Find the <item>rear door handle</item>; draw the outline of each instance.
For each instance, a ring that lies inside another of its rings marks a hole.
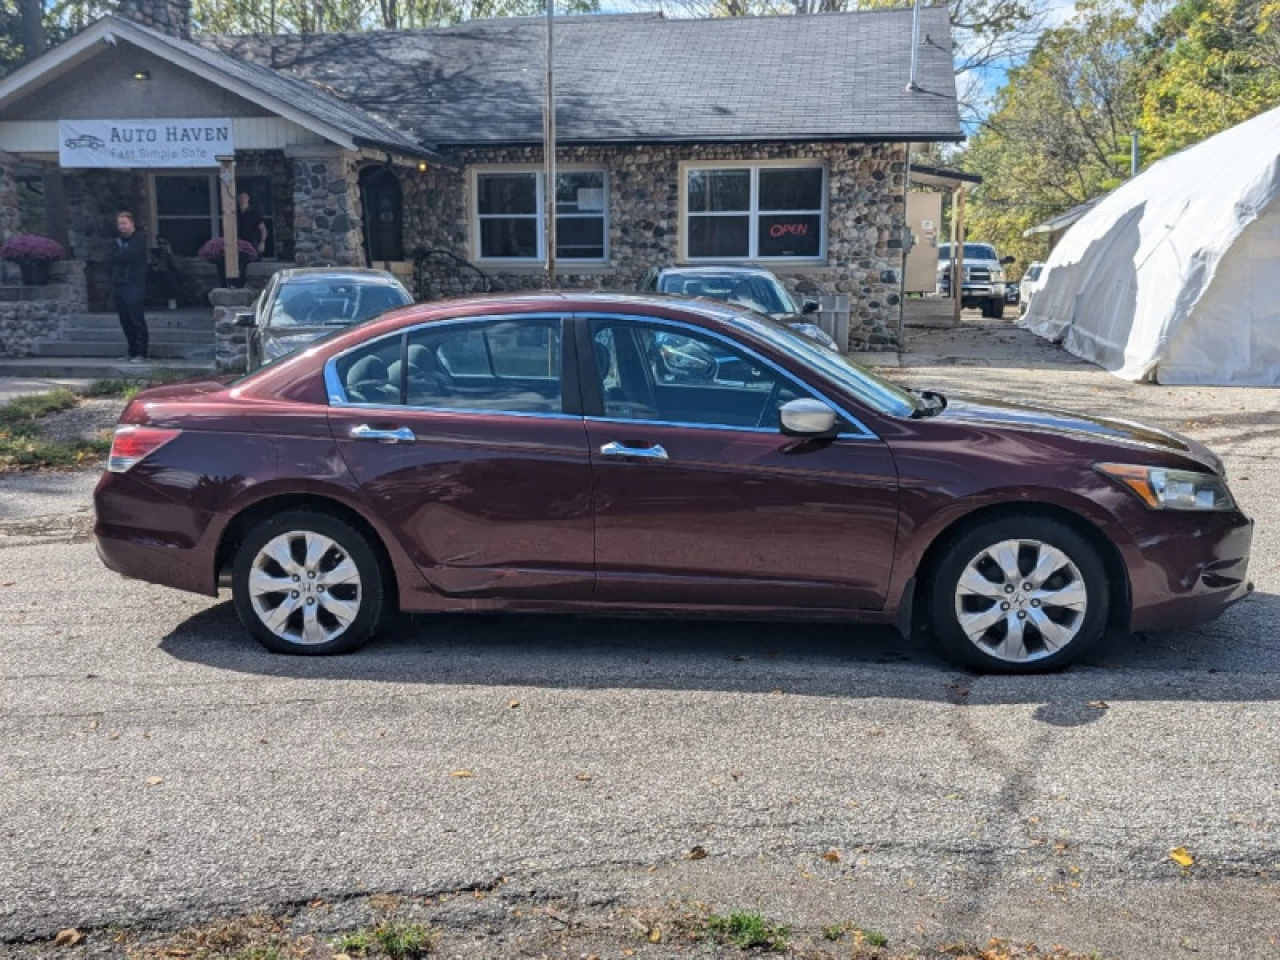
[[[406,426],[393,429],[377,429],[366,424],[360,424],[350,428],[350,435],[353,439],[371,441],[383,443],[413,443],[416,438],[412,430]]]
[[[616,441],[604,444],[600,449],[601,455],[608,456],[660,460],[668,460],[669,456],[664,448],[658,443],[648,447],[631,447]]]

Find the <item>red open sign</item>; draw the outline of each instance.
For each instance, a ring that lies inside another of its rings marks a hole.
[[[776,239],[787,235],[804,236],[808,235],[808,229],[809,225],[805,223],[778,223],[770,226],[769,231],[770,237]]]

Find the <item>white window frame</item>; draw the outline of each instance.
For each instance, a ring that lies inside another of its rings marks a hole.
[[[195,220],[200,218],[195,215],[166,215],[162,217],[158,210],[156,183],[158,178],[165,177],[195,178],[206,177],[208,182],[210,209],[211,238],[222,237],[221,218],[218,212],[220,186],[217,173],[212,173],[205,169],[173,169],[162,173],[156,172],[149,173],[147,178],[149,217],[149,243],[154,246],[159,240],[159,227],[161,220]],[[194,258],[193,254],[188,259]]]
[[[473,262],[483,264],[535,265],[545,263],[545,216],[546,204],[544,167],[536,164],[508,164],[504,165],[483,165],[470,168],[468,180],[469,224],[472,241],[471,246]],[[533,174],[535,178],[535,214],[490,214],[482,216],[479,212],[479,177],[483,175]],[[480,226],[481,220],[491,218],[514,219],[518,218],[535,220],[537,255],[533,257],[486,257],[482,255]],[[604,202],[600,217],[603,222],[603,257],[587,259],[557,257],[557,264],[578,266],[608,264],[610,259],[609,235],[610,211],[609,173],[605,167],[589,164],[558,164],[557,173],[599,173],[602,177]],[[594,214],[575,213],[558,215],[558,219],[596,219]]]
[[[828,199],[828,169],[821,160],[797,159],[778,160],[718,161],[682,161],[679,166],[679,208],[680,220],[678,260],[688,263],[760,262],[768,264],[787,263],[815,264],[826,260],[829,228]],[[762,212],[759,208],[759,180],[761,171],[771,169],[818,169],[822,171],[821,204],[820,210],[770,210]],[[760,255],[758,249],[759,218],[762,214],[768,216],[792,214],[812,216],[816,211],[820,217],[819,252],[811,257],[773,257]],[[750,170],[749,211],[719,211],[709,214],[690,213],[688,195],[689,174],[696,171],[742,170]],[[748,215],[748,254],[741,257],[694,257],[689,254],[689,229],[691,216],[739,216]]]

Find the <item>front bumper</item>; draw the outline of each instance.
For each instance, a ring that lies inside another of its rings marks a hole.
[[[1169,515],[1168,530],[1139,539],[1128,562],[1132,596],[1130,628],[1135,631],[1160,630],[1196,626],[1214,619],[1254,589],[1247,576],[1254,522],[1240,512]]]

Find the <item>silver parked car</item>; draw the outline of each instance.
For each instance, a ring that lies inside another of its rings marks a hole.
[[[294,352],[338,328],[354,325],[396,308],[412,304],[414,300],[400,281],[387,271],[356,268],[294,268],[277,272],[257,300],[254,309],[238,316],[237,324],[249,328],[248,364],[250,370]]]

